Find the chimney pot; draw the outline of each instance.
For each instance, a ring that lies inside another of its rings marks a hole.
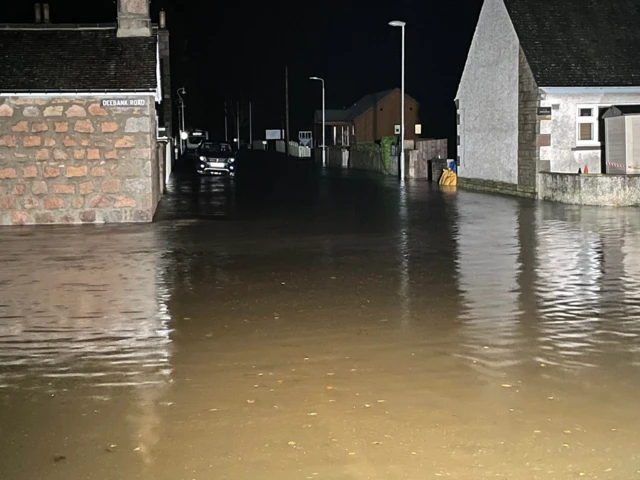
[[[50,23],[50,7],[48,3],[44,3],[42,6],[43,14],[43,19],[44,23]]]
[[[42,22],[42,7],[40,3],[35,3],[35,11],[34,9],[35,17],[35,23],[38,24]]]
[[[161,29],[165,29],[166,27],[166,12],[163,10],[161,10],[159,16],[159,28]]]

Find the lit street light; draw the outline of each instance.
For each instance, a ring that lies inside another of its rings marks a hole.
[[[405,155],[404,148],[405,126],[405,47],[405,28],[406,22],[397,20],[389,22],[389,25],[393,27],[400,27],[402,31],[401,60],[401,114],[400,137],[400,150],[399,154],[400,172],[400,177],[403,181],[405,177],[404,171],[405,169]]]
[[[326,167],[326,127],[325,120],[326,122],[325,112],[326,114],[325,105],[325,86],[324,79],[314,76],[309,79],[322,82],[322,163],[323,167]]]

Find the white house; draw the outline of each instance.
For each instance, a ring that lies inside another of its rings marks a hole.
[[[603,114],[612,106],[640,105],[640,4],[634,0],[485,0],[476,29],[456,97],[458,112],[458,153],[460,185],[535,197],[538,171],[576,173],[587,165],[590,173],[606,173],[606,155]]]

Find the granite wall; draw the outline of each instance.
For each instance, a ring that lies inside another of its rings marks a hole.
[[[162,191],[156,149],[155,101],[153,96],[135,97],[142,106],[102,106],[102,99],[120,100],[124,97],[59,96],[55,97],[0,97],[0,225],[97,223],[114,222],[150,222]]]

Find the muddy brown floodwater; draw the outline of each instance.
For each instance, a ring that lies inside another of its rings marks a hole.
[[[306,480],[495,479],[640,479],[640,215],[637,209],[577,208],[460,191],[442,192],[424,183],[409,183],[402,190],[394,180],[360,174],[320,173],[302,167],[286,176],[253,181],[239,177],[233,187],[214,179],[179,178],[164,200],[154,225],[0,229],[0,479]]]

